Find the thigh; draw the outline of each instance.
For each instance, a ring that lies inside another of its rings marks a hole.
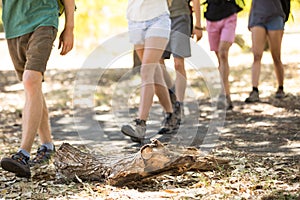
[[[281,50],[281,46],[283,34],[283,30],[277,30],[271,31],[269,30],[267,34],[268,35],[268,39],[271,53],[274,59],[275,58],[280,58]]]
[[[266,33],[267,35],[266,29],[260,26],[255,26],[250,29],[252,34],[252,51],[255,55],[260,54],[262,54],[264,50],[267,39],[266,41]]]
[[[142,61],[144,49],[144,45],[139,44],[135,44],[137,45],[134,45],[134,50],[135,48],[136,53],[138,56],[140,61]]]
[[[146,38],[144,47],[143,49],[141,74],[142,80],[142,82],[153,83],[154,79],[155,72],[158,67],[160,68],[159,63],[163,53],[168,41],[166,38],[158,37],[149,37],[151,38]]]
[[[150,37],[145,40],[145,44],[144,46],[142,63],[145,64],[159,63],[159,61],[161,58],[166,46],[168,42],[168,39],[161,37]]]

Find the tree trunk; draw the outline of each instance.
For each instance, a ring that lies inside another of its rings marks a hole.
[[[199,170],[204,171],[216,169],[219,166],[227,166],[229,161],[224,159],[217,159],[211,156],[201,156],[201,152],[197,149],[193,148],[169,148],[161,143],[157,140],[155,140],[150,144],[145,145],[135,154],[131,154],[124,158],[120,159],[97,156],[83,152],[67,143],[62,144],[56,153],[54,163],[58,173],[58,178],[64,181],[68,181],[76,179],[77,177],[83,180],[106,181],[109,185],[120,186],[139,181],[146,178],[153,177],[168,173],[170,174],[179,175],[187,171]]]

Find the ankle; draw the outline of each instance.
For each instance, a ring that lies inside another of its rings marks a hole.
[[[54,144],[52,143],[45,143],[40,146],[42,146],[46,147],[48,150],[52,150],[53,152],[54,148]]]
[[[145,126],[146,126],[146,120],[139,119],[135,119],[136,125]]]
[[[19,153],[19,152],[23,154],[23,155],[29,159],[30,159],[30,153],[24,149],[20,148],[17,152]]]
[[[179,106],[183,106],[185,104],[183,102],[177,101],[175,103],[175,107],[176,105]]]
[[[259,92],[258,87],[253,87],[253,89],[252,87],[253,91]]]

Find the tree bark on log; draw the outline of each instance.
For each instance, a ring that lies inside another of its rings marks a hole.
[[[111,185],[118,186],[122,186],[134,182],[168,173],[168,174],[179,175],[188,171],[204,171],[213,170],[220,166],[224,167],[228,166],[229,160],[218,158],[211,156],[204,156],[197,148],[175,148],[170,146],[164,145],[157,140],[153,140],[152,143],[144,145],[137,153],[129,155],[123,158],[118,158],[98,156],[83,152],[67,143],[62,144],[56,153],[55,156],[54,164],[56,168],[58,177],[61,181],[70,181],[79,178],[84,181],[89,180],[105,182]]]

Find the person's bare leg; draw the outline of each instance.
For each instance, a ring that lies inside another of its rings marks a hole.
[[[165,59],[161,59],[160,62],[161,67],[162,69],[163,77],[168,88],[170,89],[174,86],[174,82],[171,77],[167,70],[164,60]]]
[[[276,76],[277,78],[278,86],[283,86],[284,82],[284,70],[283,65],[281,59],[281,46],[283,34],[283,30],[278,30],[274,31],[268,31],[268,38],[270,49],[274,64]]]
[[[155,93],[159,99],[159,101],[162,106],[165,110],[165,112],[173,112],[173,110],[171,102],[167,85],[166,85],[163,73],[163,69],[160,67],[158,67],[155,72],[155,76],[154,74],[155,80]]]
[[[154,81],[153,76],[155,72],[155,68],[158,66],[154,64],[142,64],[141,73],[142,80],[141,93],[140,103],[139,110],[139,119],[144,120],[146,121],[148,117],[149,112],[152,105],[154,93]]]
[[[143,50],[139,50],[137,45],[136,47],[137,53],[142,60],[141,75],[142,81],[141,94],[141,98],[139,110],[139,119],[146,121],[148,117],[150,109],[152,105],[154,93],[154,76],[156,68],[159,67],[159,62],[168,40],[164,38],[154,37],[145,39],[145,44]],[[166,112],[173,112],[171,104],[170,99],[169,100],[169,107],[165,107]],[[165,97],[169,98],[168,92],[167,88],[165,86]]]
[[[39,136],[40,138],[41,144],[52,143],[51,133],[51,129],[50,124],[48,110],[44,97],[44,94],[43,97],[43,107],[42,116],[39,128],[38,129]]]
[[[174,63],[176,72],[175,89],[176,87],[175,94],[176,92],[177,101],[182,102],[184,101],[184,99],[187,83],[187,79],[185,67],[184,62],[184,58],[176,57],[174,57]]]
[[[230,48],[232,44],[231,42],[221,41],[219,45],[219,49],[217,53],[216,51],[216,55],[218,56],[219,66],[219,70],[220,76],[222,83],[222,89],[221,93],[225,94],[226,96],[230,97],[230,87],[228,78],[229,76],[229,65],[228,60],[229,48]]]
[[[254,87],[258,87],[259,82],[259,78],[261,69],[261,61],[262,57],[266,42],[266,34],[267,34],[266,30],[262,27],[256,26],[258,27],[255,27],[251,28],[252,36],[252,51],[253,55],[252,74],[252,86]]]
[[[42,91],[42,75],[40,72],[29,70],[25,70],[23,77],[23,82],[25,94],[25,105],[23,110],[22,125],[22,133],[21,148],[27,151],[27,152],[31,152],[32,145],[33,143],[39,127],[43,127],[44,131],[42,134],[44,139],[46,138],[50,138],[50,130],[45,130],[47,129],[43,122],[45,119],[43,108],[44,103]]]

